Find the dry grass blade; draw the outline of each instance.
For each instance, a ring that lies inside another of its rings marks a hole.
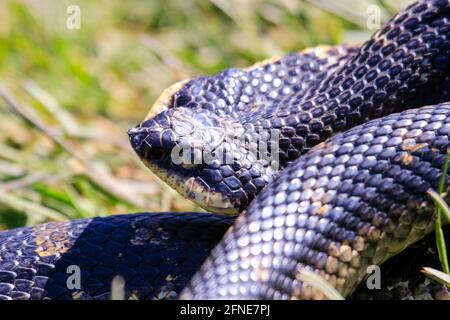
[[[422,267],[424,268],[420,271],[429,277],[442,284],[450,288],[450,275],[436,269],[428,267]]]
[[[0,192],[5,193],[18,189],[28,186],[39,181],[41,181],[46,180],[50,178],[53,179],[57,178],[55,175],[46,173],[32,173],[32,174],[24,176],[24,177],[7,182],[0,184]]]
[[[85,160],[79,153],[72,152],[73,148],[65,142],[56,134],[40,121],[33,117],[20,106],[10,94],[6,88],[0,85],[0,95],[4,100],[8,108],[15,114],[19,116],[27,122],[39,130],[52,140],[62,147],[64,150],[76,158],[80,160]]]
[[[27,92],[44,106],[45,106],[50,113],[55,117],[56,117],[66,132],[73,133],[80,132],[81,130],[80,126],[75,119],[71,115],[71,114],[61,107],[54,97],[37,85],[34,81],[28,79],[24,82],[23,86]]]
[[[111,175],[109,170],[104,164],[100,162],[95,163],[87,162],[86,165],[86,172],[91,180],[106,190],[110,192],[120,198],[137,207],[141,208],[145,207],[146,201],[144,196],[141,195],[146,193],[144,192],[141,194],[136,192],[135,188],[132,188],[130,184],[122,183],[121,179],[116,178],[112,175]],[[148,190],[151,194],[154,189],[150,186],[149,186],[144,190]]]
[[[175,79],[179,80],[183,80],[191,77],[194,73],[194,71],[190,69],[177,59],[156,40],[149,35],[145,34],[141,34],[139,37],[140,42],[146,47],[152,51],[163,63]]]
[[[121,276],[115,276],[112,281],[111,286],[111,300],[125,300],[125,279]]]
[[[0,159],[0,174],[7,174],[13,176],[20,176],[25,174],[26,173],[26,169],[22,166],[17,164],[6,161],[1,161]],[[0,150],[3,151],[4,150],[1,146]],[[3,155],[3,152],[2,151],[2,155]]]
[[[107,134],[95,129],[85,127],[80,124],[75,117],[74,117],[61,106],[56,99],[32,80],[27,79],[24,83],[23,87],[30,95],[38,101],[56,118],[63,128],[65,134],[71,137],[103,141],[109,144],[121,147],[123,149],[129,151],[129,145],[127,140],[125,139],[117,137],[110,132]]]
[[[343,296],[321,276],[311,271],[306,269],[302,269],[298,275],[298,279],[314,287],[322,292],[328,299],[333,300],[346,300]]]

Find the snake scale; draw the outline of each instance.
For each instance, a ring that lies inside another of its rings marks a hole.
[[[320,47],[263,62],[245,70],[228,69],[218,75],[183,81],[167,89],[156,103],[154,112],[138,126],[129,130],[130,141],[137,154],[152,171],[182,194],[213,213],[155,213],[113,216],[15,229],[0,233],[0,299],[97,299],[108,298],[112,277],[120,274],[126,281],[127,297],[160,299],[180,297],[190,299],[324,299],[321,291],[301,281],[299,275],[302,270],[314,271],[325,279],[343,295],[357,299],[430,299],[445,295],[445,289],[419,274],[422,265],[439,266],[433,243],[434,208],[426,191],[437,188],[450,140],[449,68],[450,52],[450,5],[448,1],[428,1],[422,0],[403,10],[361,46]],[[361,283],[366,274],[366,266],[382,264],[383,289],[369,290]],[[67,267],[77,265],[82,273],[81,288],[67,288]],[[220,214],[242,213],[237,219]]]

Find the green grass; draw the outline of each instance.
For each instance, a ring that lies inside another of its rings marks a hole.
[[[428,192],[432,199],[436,207],[435,235],[436,239],[436,247],[443,272],[430,268],[424,268],[423,272],[428,276],[444,284],[450,289],[450,284],[449,277],[450,273],[448,256],[444,234],[442,227],[443,221],[442,222],[443,216],[446,223],[450,223],[450,209],[443,198],[446,196],[446,178],[449,167],[450,153],[448,153],[442,169],[442,173],[437,192],[430,190]]]
[[[443,168],[438,190],[439,196],[435,204],[437,208],[436,209],[436,219],[435,230],[438,253],[442,268],[445,273],[450,274],[449,267],[446,245],[444,235],[442,228],[442,218],[443,214],[448,223],[450,220],[450,210],[445,201],[441,197],[446,191],[446,180],[449,164],[450,153],[446,158]]]

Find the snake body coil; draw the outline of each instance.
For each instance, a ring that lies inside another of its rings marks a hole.
[[[30,299],[34,300],[47,299],[111,299],[111,285],[114,277],[121,276],[126,282],[126,290],[124,295],[126,299],[173,299],[183,289],[234,220],[234,217],[203,213],[178,213],[162,212],[121,215],[38,225],[0,232],[0,300],[19,299]],[[378,290],[368,290],[364,284],[353,294],[353,299],[430,299],[438,297],[443,288],[420,274],[420,268],[424,265],[438,268],[439,264],[435,251],[435,243],[433,237],[428,237],[425,241],[388,261],[382,268],[382,288]],[[81,274],[79,287],[68,286],[68,282],[73,285],[74,269],[67,269],[71,266],[77,266]]]
[[[160,212],[122,215],[39,225],[11,230],[0,233],[0,299],[109,299],[112,280],[116,276],[122,276],[126,282],[126,297],[132,299],[161,299],[174,298],[201,264],[232,222],[234,218],[210,214],[190,213],[170,213]],[[80,288],[69,278],[79,270]],[[77,270],[68,268],[73,265]]]
[[[254,299],[323,298],[323,293],[299,280],[302,269],[306,269],[320,274],[342,294],[347,297],[366,274],[368,265],[378,265],[426,235],[434,228],[434,208],[426,190],[437,188],[450,144],[450,103],[416,109],[374,120],[334,136],[298,159],[267,187],[249,207],[247,213],[239,217],[233,227],[213,251],[182,296],[186,298],[250,298]]]
[[[431,232],[434,223],[433,206],[426,192],[437,187],[449,143],[450,131],[450,104],[442,103],[450,100],[450,4],[443,0],[421,0],[397,15],[362,46],[321,47],[265,62],[245,70],[229,69],[215,76],[198,78],[177,84],[167,90],[155,104],[164,109],[129,131],[130,142],[142,161],[162,179],[181,193],[210,211],[235,214],[248,208],[247,212],[238,218],[219,243],[224,231],[235,218],[196,213],[183,214],[165,213],[117,216],[17,229],[0,233],[0,299],[75,298],[108,298],[112,277],[120,274],[127,282],[127,297],[148,298],[174,298],[198,269],[181,298],[318,299],[324,297],[321,291],[301,281],[302,270],[315,271],[345,296],[356,298],[435,298],[442,288],[419,275],[418,270],[423,264],[438,265],[430,237],[398,256],[392,257]],[[357,288],[370,264],[380,264],[391,258],[383,274],[384,288],[378,292]],[[82,272],[81,288],[68,288],[67,266],[78,265]],[[412,255],[418,259],[404,261]]]

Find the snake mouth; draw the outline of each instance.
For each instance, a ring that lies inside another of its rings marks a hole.
[[[206,164],[188,163],[174,163],[172,153],[173,147],[177,143],[164,143],[162,138],[166,129],[147,128],[142,126],[138,126],[128,130],[129,139],[132,147],[142,161],[155,175],[174,189],[184,197],[192,201],[207,211],[223,214],[238,214],[241,210],[231,198],[216,190],[211,186],[200,176]]]
[[[200,176],[192,174],[192,170],[179,166],[170,164],[167,155],[162,155],[157,161],[155,155],[142,160],[144,163],[155,175],[174,189],[185,198],[189,199],[207,211],[223,214],[238,214],[241,210],[237,208],[233,201],[223,194],[216,191],[207,184]]]

